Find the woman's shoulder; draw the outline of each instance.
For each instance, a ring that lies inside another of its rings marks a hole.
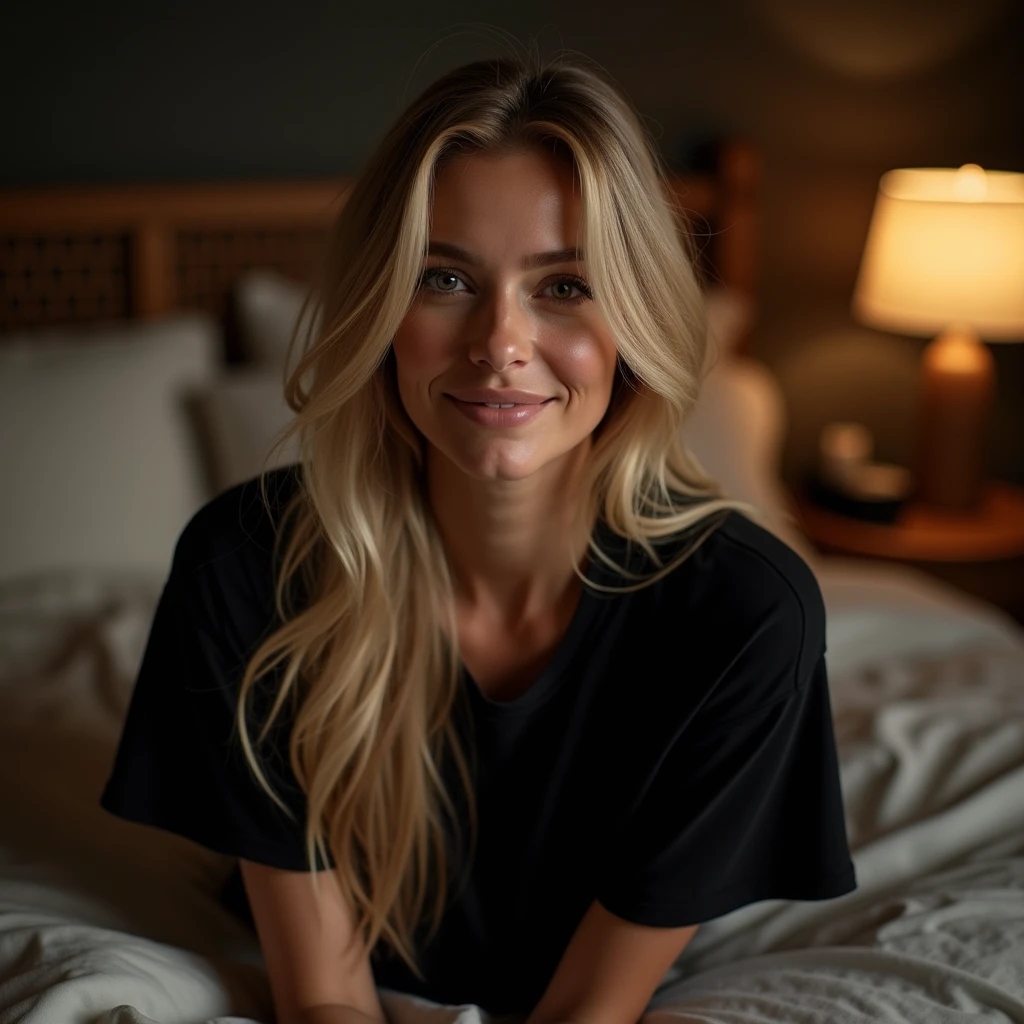
[[[743,584],[743,589],[753,597],[760,596],[771,600],[792,603],[804,617],[824,624],[824,604],[818,581],[811,567],[799,553],[771,530],[738,511],[732,509],[724,518],[720,526],[709,538],[713,542],[706,552],[716,570],[726,578]]]
[[[757,712],[812,685],[825,650],[825,608],[813,570],[797,552],[766,528],[736,509],[714,514],[717,525],[664,579],[661,591],[644,604],[650,624],[644,630],[658,653],[655,659],[670,664],[682,655],[688,685],[678,689],[666,686],[664,713],[670,721],[678,712],[677,700],[689,707],[689,693],[702,679],[709,690],[702,704],[702,719],[708,723]]]
[[[801,555],[770,530],[738,510],[712,513],[716,525],[666,579],[666,585],[672,592],[672,605],[686,607],[696,620],[706,620],[706,628],[718,636],[733,632],[736,643],[770,625],[772,633],[781,640],[798,634],[808,655],[825,649],[825,608],[820,588],[813,571]],[[700,536],[700,523],[691,533]]]

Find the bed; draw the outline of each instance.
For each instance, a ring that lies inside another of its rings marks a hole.
[[[262,467],[271,439],[289,415],[280,397],[282,348],[345,181],[303,181],[0,192],[0,411],[5,439],[0,466],[8,485],[0,522],[0,1024],[270,1024],[272,1009],[256,936],[217,900],[232,863],[181,838],[115,819],[97,806],[176,534],[199,502]],[[828,613],[828,663],[847,826],[860,887],[845,897],[819,902],[763,901],[705,923],[663,981],[645,1014],[646,1024],[792,1022],[939,1024],[1024,1021],[1024,631],[1002,612],[905,568],[820,556],[800,533],[776,471],[785,424],[779,388],[750,350],[756,331],[758,158],[750,143],[726,140],[707,169],[674,180],[673,194],[700,234],[714,364],[687,434],[697,457],[736,495],[759,504],[774,529],[809,561],[821,585]],[[441,1006],[384,989],[382,1003],[395,1024],[488,1021],[477,1006]]]

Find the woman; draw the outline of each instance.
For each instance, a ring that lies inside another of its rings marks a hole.
[[[378,987],[545,1021],[634,1022],[700,923],[758,899],[830,899],[856,887],[844,829],[825,668],[823,602],[808,566],[718,489],[689,455],[679,432],[697,396],[705,344],[705,306],[664,185],[664,172],[632,106],[604,76],[576,58],[531,67],[507,60],[477,62],[447,74],[414,102],[383,141],[351,191],[338,221],[306,342],[286,384],[303,460],[228,491],[200,510],[180,535],[102,805],[121,816],[169,829],[236,858],[265,959],[279,1022],[384,1020]]]

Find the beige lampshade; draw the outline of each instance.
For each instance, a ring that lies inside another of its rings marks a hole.
[[[991,341],[1024,340],[1024,173],[984,170],[976,164],[966,164],[958,169],[912,168],[889,171],[881,179],[852,303],[854,316],[867,325],[906,334],[931,336],[956,323],[971,327],[983,339]]]

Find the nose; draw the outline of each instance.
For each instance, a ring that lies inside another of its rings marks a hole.
[[[535,327],[530,316],[519,301],[514,288],[510,287],[506,289],[495,289],[487,301],[480,303],[478,313],[469,326],[471,340],[469,348],[469,356],[473,362],[499,372],[517,364],[524,365],[530,361],[535,343],[534,332]]]

